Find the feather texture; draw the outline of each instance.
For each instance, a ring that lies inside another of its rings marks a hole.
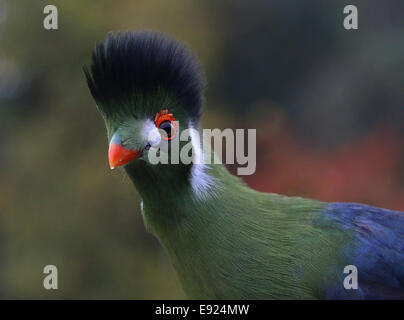
[[[327,217],[337,223],[337,227],[353,234],[353,239],[351,243],[344,244],[349,256],[351,264],[357,267],[360,279],[358,293],[357,291],[358,298],[372,299],[379,298],[399,298],[404,299],[404,213],[355,203],[332,203],[327,206],[327,210],[324,213]],[[346,292],[339,290],[329,290],[330,297],[337,297],[344,298],[349,296]]]
[[[190,298],[205,299],[337,299],[404,298],[404,213],[357,204],[345,203],[330,204],[314,200],[263,193],[252,190],[220,164],[192,164],[152,165],[140,159],[127,164],[124,169],[135,185],[142,198],[142,213],[147,230],[153,232],[169,253],[186,293]],[[149,131],[156,130],[153,120],[157,112],[167,109],[182,121],[179,130],[186,128],[199,128],[199,122],[204,82],[199,63],[183,45],[158,33],[134,32],[108,35],[104,42],[95,47],[91,68],[85,71],[90,90],[105,120],[109,135],[117,130],[136,148],[144,148]],[[355,265],[358,270],[359,290],[346,290],[343,285],[346,265]],[[197,137],[191,136],[196,157],[201,152]]]
[[[204,84],[204,78],[202,69],[198,61],[186,46],[171,38],[160,33],[147,31],[139,32],[109,33],[104,41],[96,45],[94,49],[90,68],[84,67],[84,70],[89,88],[101,111],[108,116],[123,112],[129,114],[137,114],[133,111],[134,106],[139,106],[147,107],[147,102],[151,101],[154,96],[159,95],[163,92],[168,93],[174,101],[182,107],[193,121],[198,122],[200,115]]]

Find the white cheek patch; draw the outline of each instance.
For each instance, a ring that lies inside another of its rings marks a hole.
[[[141,132],[142,139],[147,143],[149,143],[152,147],[157,145],[159,144],[161,140],[161,136],[158,129],[157,128],[152,120],[149,119],[144,122]]]
[[[192,128],[192,124],[189,122],[189,128],[194,130],[190,130],[190,133],[193,151],[193,163],[191,168],[191,172],[190,179],[191,185],[194,192],[199,199],[203,199],[208,197],[211,193],[212,188],[215,183],[215,178],[209,175],[207,172],[209,168],[204,162],[203,156],[204,157],[201,145],[200,138],[198,131]]]
[[[204,162],[204,156],[199,131],[193,128],[191,121],[189,124],[189,133],[191,138],[192,150],[192,165],[190,175],[190,181],[192,189],[198,199],[205,199],[212,194],[212,188],[215,184],[217,182],[215,178],[208,174],[209,168]],[[152,148],[159,146],[160,150],[165,149],[159,145],[162,141],[160,133],[152,120],[146,120],[143,125],[141,132],[142,140],[150,144]]]

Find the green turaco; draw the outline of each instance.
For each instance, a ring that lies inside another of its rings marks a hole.
[[[192,299],[347,299],[404,298],[404,213],[353,203],[327,203],[309,199],[257,192],[245,185],[241,179],[229,173],[225,166],[194,161],[174,164],[152,163],[150,152],[170,154],[170,143],[186,129],[201,130],[199,123],[204,91],[204,78],[201,66],[196,58],[184,45],[161,33],[143,32],[110,33],[105,40],[95,46],[90,67],[84,69],[89,88],[106,125],[109,142],[109,166],[123,168],[134,184],[142,199],[142,213],[146,228],[156,236],[169,254],[187,296]],[[197,154],[201,147],[199,137],[190,134],[191,154]],[[158,148],[164,140],[169,149]]]

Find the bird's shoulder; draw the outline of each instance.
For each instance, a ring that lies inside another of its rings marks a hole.
[[[346,251],[350,259],[351,264],[357,267],[360,278],[360,283],[364,297],[371,298],[389,297],[391,298],[404,297],[404,213],[399,211],[390,210],[362,204],[354,203],[329,203],[323,214],[337,225],[342,230],[351,233],[351,242],[345,244]]]

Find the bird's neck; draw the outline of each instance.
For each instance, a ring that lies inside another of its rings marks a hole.
[[[285,259],[287,264],[290,259],[284,254],[292,247],[299,245],[298,236],[307,233],[307,222],[311,221],[313,214],[323,209],[324,204],[308,199],[290,198],[275,194],[264,194],[248,188],[238,177],[231,175],[223,165],[209,165],[205,172],[215,182],[206,190],[192,187],[192,167],[182,166],[152,167],[139,162],[126,167],[126,171],[134,183],[144,202],[143,216],[147,228],[154,233],[168,252],[188,296],[195,299],[232,298],[245,298],[246,296],[261,297],[257,292],[267,292],[280,277],[277,267],[278,261]],[[262,270],[265,274],[251,273],[256,278],[243,277],[239,270],[251,270],[262,264],[266,266]],[[275,258],[272,266],[269,262]],[[226,287],[233,291],[227,292]],[[198,177],[203,180],[208,177]]]
[[[143,161],[139,161],[125,167],[126,172],[134,184],[143,201],[145,224],[159,237],[168,230],[174,230],[193,219],[196,212],[200,212],[206,205],[214,206],[216,201],[220,201],[224,194],[229,194],[228,189],[246,188],[240,179],[231,175],[223,165],[208,165],[201,167],[196,167],[199,165],[150,165]]]
[[[187,191],[187,177],[189,174],[189,169],[183,165],[150,165],[143,161],[139,161],[125,167],[126,172],[130,178],[145,203],[149,205],[153,204],[166,205],[174,205],[177,196]]]

